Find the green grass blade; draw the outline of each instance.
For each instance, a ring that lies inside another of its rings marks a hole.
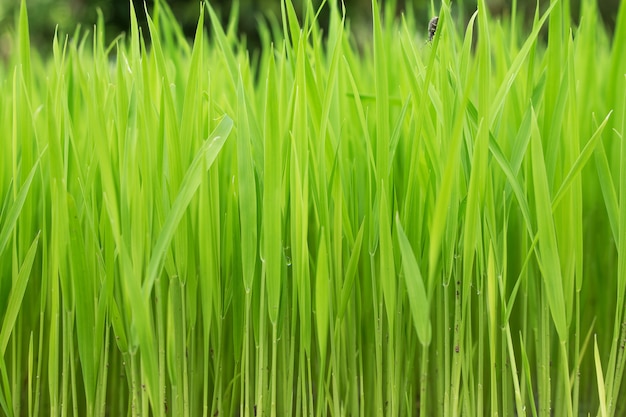
[[[527,61],[529,53],[530,53],[534,46],[540,31],[545,23],[554,7],[559,4],[559,0],[552,0],[550,5],[541,18],[534,26],[532,32],[527,38],[512,64],[509,68],[504,80],[491,103],[489,126],[493,125],[496,117],[497,117],[505,99],[511,88],[511,86],[519,72],[523,64]]]
[[[397,300],[397,287],[393,248],[391,224],[389,216],[391,211],[390,210],[384,183],[382,183],[380,188],[381,196],[379,221],[380,257],[380,271],[379,275],[381,283],[382,293],[389,322],[389,331],[393,339],[394,331],[394,324]]]
[[[346,270],[344,278],[344,282],[342,287],[338,315],[339,321],[343,318],[352,293],[353,293],[357,274],[358,263],[361,255],[361,250],[365,223],[362,223],[357,234],[355,241]]]
[[[76,318],[75,316],[79,356],[81,361],[86,400],[89,413],[94,413],[99,354],[102,348],[97,342],[100,336],[95,334],[97,329],[95,325],[96,321],[96,292],[95,285],[96,273],[88,268],[86,256],[87,252],[80,224],[80,220],[74,199],[69,195],[67,201],[70,237],[69,241],[70,253],[70,269],[72,277],[73,291],[75,295]]]
[[[267,284],[268,310],[271,322],[275,325],[278,316],[281,287],[282,251],[282,183],[281,178],[282,174],[281,151],[281,136],[278,130],[278,107],[276,101],[275,92],[277,88],[275,76],[275,65],[273,56],[270,60],[270,64],[266,82],[266,111],[264,135],[264,167],[263,214],[263,246],[262,259],[265,264]]]
[[[320,247],[318,253],[315,290],[315,317],[318,341],[320,352],[320,357],[323,363],[326,356],[326,350],[328,337],[329,321],[329,299],[330,293],[328,255],[325,241],[322,230],[322,237],[320,240]]]
[[[257,258],[257,238],[258,234],[257,227],[257,194],[251,146],[252,141],[250,128],[248,120],[246,97],[244,93],[243,81],[240,74],[237,92],[238,96],[238,107],[237,144],[239,199],[241,230],[241,242],[242,262],[244,285],[247,292],[252,288]]]
[[[596,168],[598,173],[598,179],[603,197],[606,211],[615,246],[617,247],[619,240],[618,234],[619,226],[618,214],[619,212],[619,206],[618,199],[608,161],[604,145],[601,140],[597,146],[594,159],[596,164]]]
[[[598,337],[594,336],[594,358],[597,382],[598,393],[600,402],[600,417],[606,417],[607,415],[606,397],[604,380],[601,361],[597,343],[597,338]]]
[[[142,290],[145,298],[151,293],[154,282],[160,273],[166,253],[178,225],[190,202],[201,183],[203,174],[210,168],[220,152],[233,126],[233,121],[225,115],[218,125],[198,151],[194,159],[190,165],[181,184],[179,192],[167,216],[154,246],[147,271],[147,277]]]
[[[2,322],[2,326],[0,330],[0,354],[4,356],[10,336],[14,329],[16,320],[20,312],[24,296],[29,280],[31,271],[37,250],[40,235],[38,234],[35,238],[25,257],[14,285],[9,295],[6,310]]]
[[[413,250],[407,237],[402,227],[399,216],[396,214],[396,228],[399,246],[402,256],[402,262],[408,300],[415,328],[419,339],[423,346],[428,346],[431,341],[432,333],[429,302],[420,269],[414,255]]]
[[[33,179],[38,167],[39,163],[38,161],[32,168],[19,191],[13,203],[6,214],[6,216],[2,224],[2,229],[0,229],[0,254],[2,254],[13,232],[29,192]]]
[[[587,142],[585,146],[570,169],[554,196],[552,205],[553,209],[558,205],[561,199],[577,175],[579,175],[594,151],[597,144],[602,135],[602,133],[611,115],[611,112],[608,114],[589,140]]]
[[[539,131],[534,119],[531,140],[532,170],[536,208],[537,225],[539,240],[539,248],[538,253],[540,257],[539,261],[548,302],[554,323],[559,337],[562,342],[567,341],[567,322],[565,314],[565,304],[561,276],[561,268],[559,259],[554,221],[552,214],[551,203],[548,181]]]

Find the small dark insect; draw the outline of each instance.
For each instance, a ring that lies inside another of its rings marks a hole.
[[[455,352],[458,353],[460,352],[460,348],[459,345],[456,345],[455,348]]]
[[[438,20],[438,16],[434,16],[430,21],[428,27],[429,38],[427,40],[432,41],[435,35],[437,28]]]

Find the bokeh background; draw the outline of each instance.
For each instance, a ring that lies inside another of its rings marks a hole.
[[[31,39],[34,47],[44,52],[49,49],[56,27],[63,34],[73,34],[78,23],[83,28],[91,29],[97,20],[98,10],[102,12],[106,25],[106,34],[110,41],[120,33],[127,31],[129,26],[129,0],[26,0],[29,15]],[[247,38],[249,47],[254,48],[257,40],[257,21],[271,15],[280,16],[280,0],[239,0],[239,33]],[[16,18],[19,10],[21,0],[0,0],[0,58],[7,57],[13,44]],[[424,31],[426,35],[428,22],[432,14],[431,0],[378,0],[383,4],[394,9],[397,13],[410,12],[417,21],[424,21]],[[186,33],[191,37],[194,32],[199,12],[200,0],[164,0],[168,3]],[[343,0],[352,29],[365,28],[369,27],[371,14],[371,0]],[[620,0],[598,0],[598,5],[603,19],[610,35],[613,29]],[[476,9],[476,0],[454,0],[453,11],[459,19],[467,18]],[[510,13],[512,0],[487,0],[493,16],[501,16]],[[233,0],[209,0],[225,23],[233,6]],[[536,0],[517,0],[518,7],[525,12],[519,15],[530,19],[536,6]],[[145,27],[144,0],[134,0],[140,24]],[[578,21],[581,0],[571,0],[571,10],[574,21]],[[301,10],[302,0],[292,0],[297,10]],[[550,0],[538,0],[541,8],[546,8]],[[154,0],[145,0],[147,7],[151,11]],[[441,0],[433,0],[435,9],[439,8]],[[322,0],[312,0],[318,6]],[[323,26],[324,18],[322,14],[321,21]]]

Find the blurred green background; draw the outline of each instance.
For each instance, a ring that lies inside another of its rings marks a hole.
[[[129,24],[129,0],[26,0],[29,15],[31,36],[34,47],[44,51],[49,49],[55,29],[58,25],[60,33],[73,33],[77,24],[90,30],[97,19],[97,9],[102,11],[106,24],[107,37],[110,41],[121,32],[127,31]],[[256,28],[258,19],[270,15],[280,16],[280,0],[240,0],[239,32],[248,38],[248,43],[252,48],[256,44],[257,38]],[[16,17],[20,6],[20,0],[0,0],[0,58],[7,57],[13,44]],[[199,11],[200,0],[169,0],[168,3],[184,30],[189,36],[193,34]],[[408,9],[417,21],[423,21],[425,35],[431,14],[431,0],[379,0],[383,4],[393,8],[399,13]],[[353,29],[370,27],[371,0],[343,0]],[[599,9],[610,33],[613,28],[620,0],[598,0]],[[476,9],[476,0],[455,0],[453,4],[453,12],[460,18],[469,16]],[[512,0],[487,0],[493,16],[509,14]],[[212,4],[226,23],[233,4],[232,0],[210,0]],[[518,7],[524,10],[526,16],[531,16],[536,4],[535,0],[518,0]],[[140,23],[145,27],[144,0],[135,0],[135,5]],[[579,0],[571,0],[573,17],[576,21],[579,17]],[[297,9],[301,10],[302,0],[292,0]],[[146,0],[147,7],[151,11],[154,0]],[[550,0],[538,0],[544,9]],[[436,10],[440,5],[440,0],[434,2]],[[312,0],[319,5],[321,0]],[[324,18],[323,14],[321,20],[323,26]]]

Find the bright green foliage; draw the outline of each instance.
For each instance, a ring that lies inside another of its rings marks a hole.
[[[370,33],[357,32],[334,0],[318,9],[305,0],[300,17],[290,0],[281,1],[281,17],[261,24],[262,49],[250,52],[234,30],[237,14],[226,30],[209,4],[200,5],[195,39],[187,40],[168,7],[157,0],[142,34],[132,4],[130,33],[106,46],[102,21],[91,34],[55,35],[50,57],[31,49],[25,0],[8,58],[0,68],[0,415],[144,416],[449,416],[520,415],[535,416],[624,415],[626,260],[626,6],[621,6],[612,42],[599,22],[595,1],[583,0],[581,25],[570,29],[569,0],[555,0],[537,12],[529,29],[515,19],[493,20],[483,0],[467,24],[456,20],[455,2],[442,1],[435,38],[428,43],[428,22],[392,15],[389,7],[376,0]],[[317,18],[329,15],[324,31]]]

